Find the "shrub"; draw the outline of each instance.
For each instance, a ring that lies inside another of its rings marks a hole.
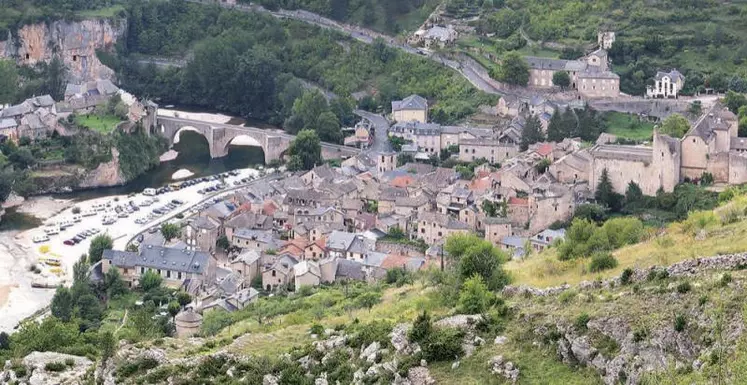
[[[313,334],[320,336],[324,335],[325,331],[324,327],[320,324],[316,323],[312,325],[309,331],[312,335]]]
[[[427,311],[423,311],[415,320],[411,329],[409,332],[408,336],[411,341],[420,342],[427,340],[430,336],[432,332],[432,328],[431,319]]]
[[[685,281],[680,283],[679,283],[676,288],[677,292],[681,294],[684,294],[690,291],[692,287],[689,281]]]
[[[587,325],[590,320],[590,316],[586,313],[581,313],[576,319],[574,323],[576,330],[580,331],[584,331],[588,329]]]
[[[687,323],[685,316],[683,314],[679,314],[675,316],[674,327],[675,331],[680,332],[684,331],[685,328]]]
[[[730,273],[725,273],[721,276],[720,281],[720,285],[725,287],[726,285],[727,287],[732,280],[732,277]]]
[[[476,314],[484,312],[490,304],[492,295],[483,281],[481,275],[474,275],[473,277],[465,281],[459,297],[459,306],[462,312],[470,314]]]
[[[51,372],[61,372],[67,369],[67,365],[63,362],[48,362],[44,367],[46,371]]]
[[[598,253],[593,256],[590,263],[589,268],[590,272],[599,272],[601,271],[615,268],[618,264],[617,260],[614,257],[611,253]]]
[[[560,302],[566,304],[573,300],[576,297],[577,293],[575,290],[566,290],[559,295],[558,298]]]
[[[372,342],[377,341],[381,344],[383,348],[390,344],[390,339],[389,335],[392,329],[392,323],[385,321],[374,321],[368,324],[354,323],[349,326],[347,331],[350,336],[348,343],[350,346],[355,348],[364,347],[370,345]]]
[[[75,360],[72,358],[68,358],[66,359],[65,360],[65,365],[71,367],[75,365]]]
[[[457,329],[446,328],[444,329],[436,329],[423,347],[424,358],[429,362],[447,361],[456,359],[463,354],[462,344],[463,332]]]
[[[641,328],[633,331],[633,338],[634,342],[641,342],[647,338],[648,336],[648,330],[645,328]]]
[[[633,274],[633,270],[631,268],[628,268],[624,269],[620,276],[620,283],[623,285],[627,285],[631,282]]]
[[[699,306],[703,306],[707,303],[708,299],[709,298],[705,295],[702,295],[699,299]]]

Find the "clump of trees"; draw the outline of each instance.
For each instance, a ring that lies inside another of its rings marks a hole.
[[[528,84],[529,78],[529,66],[525,59],[518,52],[510,52],[504,56],[501,64],[491,70],[490,76],[498,80],[512,85],[525,86]]]
[[[645,234],[643,224],[639,219],[630,217],[608,219],[601,227],[594,222],[584,219],[574,219],[566,233],[565,240],[558,245],[559,259],[564,260],[588,257],[614,250],[623,246],[639,242]]]
[[[600,133],[604,131],[604,125],[602,120],[597,111],[587,105],[582,109],[577,109],[567,108],[564,110],[556,109],[551,118],[548,124],[547,133],[547,140],[552,141],[559,142],[566,138],[571,138],[578,137],[585,141],[593,142],[597,139]]]
[[[316,131],[310,130],[301,130],[291,144],[287,152],[290,157],[287,167],[290,171],[305,170],[309,170],[322,163],[321,148],[321,143]]]

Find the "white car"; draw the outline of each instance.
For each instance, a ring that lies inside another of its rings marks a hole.
[[[33,237],[32,239],[34,243],[38,243],[45,242],[49,241],[49,237],[45,234],[41,234]]]

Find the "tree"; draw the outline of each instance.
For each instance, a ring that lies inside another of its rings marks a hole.
[[[479,314],[484,312],[488,307],[491,301],[491,295],[483,279],[480,275],[475,275],[465,281],[462,287],[459,298],[459,303],[460,311],[467,314]]]
[[[10,337],[8,333],[6,332],[0,332],[0,350],[9,350],[10,348]]]
[[[546,172],[551,164],[552,164],[550,160],[548,158],[544,158],[541,160],[535,166],[535,170],[536,170],[538,174],[542,174]]]
[[[139,283],[140,286],[143,291],[148,292],[161,286],[162,281],[162,277],[155,272],[149,270],[141,276]]]
[[[359,307],[363,308],[367,308],[370,312],[373,306],[381,301],[381,293],[372,291],[371,291],[360,294],[356,300]]]
[[[161,225],[160,230],[162,234],[166,241],[170,241],[175,238],[180,237],[181,229],[179,225],[174,223],[165,223]]]
[[[541,123],[539,119],[536,115],[530,115],[527,119],[523,128],[522,133],[521,143],[520,147],[521,151],[526,151],[530,145],[535,143],[544,141],[544,135],[542,129]]]
[[[293,170],[299,166],[298,170],[309,170],[322,163],[320,139],[315,131],[309,130],[302,130],[296,137],[291,144],[288,151],[291,157],[291,162],[289,162],[289,169]],[[291,163],[293,163],[293,168],[291,168]]]
[[[406,236],[405,232],[399,227],[398,226],[394,226],[389,229],[387,236],[393,239],[404,239]]]
[[[659,131],[664,134],[671,136],[675,138],[681,138],[690,128],[690,124],[688,120],[683,116],[679,114],[672,114],[663,121]]]
[[[620,196],[614,190],[606,168],[602,172],[595,193],[595,199],[597,203],[605,205],[613,212],[618,211],[620,206]]]
[[[113,245],[113,241],[111,237],[107,234],[100,234],[93,238],[89,247],[88,258],[90,264],[94,264],[101,260],[104,250],[108,250],[112,249]]]
[[[624,204],[627,210],[638,208],[643,202],[643,195],[642,191],[637,183],[633,181],[630,181],[626,189],[625,196],[625,202]]]
[[[77,298],[75,305],[76,315],[81,321],[80,325],[82,330],[94,329],[97,328],[101,321],[103,314],[103,309],[97,297],[92,293],[87,293]]]
[[[168,311],[172,318],[173,318],[180,312],[181,308],[180,304],[176,301],[170,301],[168,305]]]
[[[65,322],[69,322],[71,320],[73,312],[73,299],[70,290],[64,286],[59,286],[56,291],[51,303],[51,312],[53,316]]]
[[[747,98],[744,94],[735,92],[730,90],[726,94],[723,100],[728,109],[733,113],[736,114],[739,112],[740,107],[747,105]]]
[[[116,346],[116,339],[111,331],[107,331],[99,334],[99,344],[103,363],[114,354]]]
[[[228,236],[222,235],[216,241],[216,247],[226,250],[230,247],[230,243],[227,237]]]
[[[529,67],[525,59],[516,52],[511,52],[505,56],[502,63],[498,68],[491,76],[495,77],[499,80],[513,85],[527,86],[529,79]]]
[[[183,291],[179,291],[176,296],[177,300],[182,307],[183,307],[187,305],[192,301],[192,297],[187,293]]]
[[[481,238],[473,234],[457,234],[448,238],[446,242],[445,249],[451,259],[457,261],[457,272],[461,280],[466,280],[475,275],[480,275],[492,290],[498,290],[508,283],[508,279],[501,265],[506,258],[505,254],[495,247],[492,243]]]
[[[124,282],[118,269],[113,265],[107,272],[104,277],[104,282],[107,294],[109,298],[114,298],[127,292],[127,288]]]
[[[561,89],[565,89],[570,86],[571,82],[571,79],[569,74],[565,71],[558,71],[553,74],[552,81],[554,85],[561,87]]]
[[[12,60],[0,60],[0,105],[13,103],[15,100],[19,77],[16,65]]]
[[[326,111],[318,118],[315,129],[321,141],[336,143],[340,143],[342,138],[342,134],[339,121],[336,115],[330,111]]]

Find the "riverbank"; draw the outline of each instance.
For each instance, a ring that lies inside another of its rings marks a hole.
[[[94,228],[113,238],[116,249],[123,249],[129,239],[137,234],[171,219],[179,212],[190,208],[208,197],[198,192],[211,182],[207,182],[159,195],[159,202],[149,207],[143,207],[126,218],[120,218],[115,224],[108,226],[102,225],[101,220],[104,215],[113,215],[114,206],[127,204],[132,201],[138,204],[149,198],[140,193],[127,195],[115,195],[80,201],[68,199],[59,199],[47,196],[31,198],[17,206],[19,210],[43,219],[48,224],[73,217],[72,210],[74,206],[85,210],[99,204],[108,205],[111,212],[99,212],[96,216],[83,217],[81,221],[55,235],[51,236],[49,241],[42,243],[34,243],[32,237],[43,234],[43,226],[23,231],[8,231],[0,233],[0,315],[0,331],[11,332],[17,323],[44,308],[50,303],[55,290],[30,287],[33,281],[54,282],[65,285],[70,285],[73,265],[81,255],[87,253],[92,236],[75,245],[65,245],[64,241],[85,230]],[[175,198],[185,202],[179,209],[165,216],[153,218],[143,225],[135,223],[136,219],[146,217],[151,210]],[[231,186],[242,178],[255,177],[259,174],[256,169],[238,169],[239,175],[225,178],[227,184]],[[39,259],[53,257],[61,261],[61,268],[46,266]],[[29,268],[36,264],[41,272],[35,273]]]

